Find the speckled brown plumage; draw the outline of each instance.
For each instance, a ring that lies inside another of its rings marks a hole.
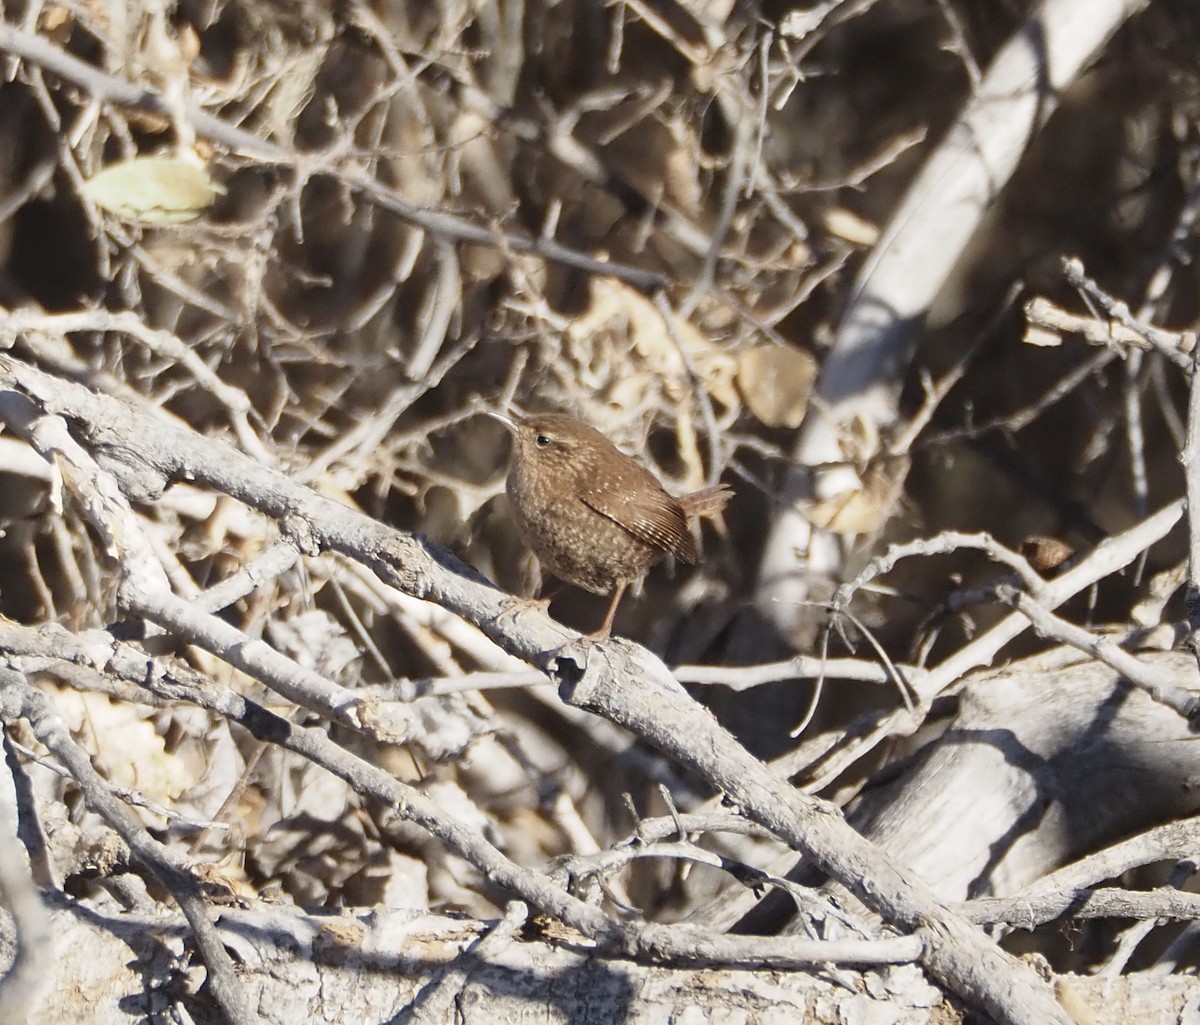
[[[724,484],[676,499],[667,493],[649,470],[617,449],[599,431],[569,416],[543,413],[513,421],[495,414],[515,436],[506,487],[518,531],[545,568],[561,579],[599,594],[614,593],[607,616],[596,636],[607,636],[624,588],[669,554],[693,565],[696,560],[695,543],[688,525],[689,518],[719,513],[733,494]]]

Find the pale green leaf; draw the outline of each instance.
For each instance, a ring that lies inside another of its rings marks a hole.
[[[204,169],[192,162],[181,158],[148,156],[136,158],[109,166],[85,182],[82,188],[84,197],[100,208],[123,219],[155,224],[192,221],[212,204],[217,196],[225,192],[224,187],[212,181]]]

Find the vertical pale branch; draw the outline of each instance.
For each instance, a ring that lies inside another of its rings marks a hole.
[[[793,449],[799,467],[787,483],[788,497],[827,500],[861,491],[862,485],[854,466],[875,453],[847,453],[844,436],[860,432],[883,438],[897,422],[899,397],[912,347],[927,310],[957,267],[967,245],[1029,145],[1076,76],[1126,20],[1143,6],[1142,0],[1045,0],[1002,48],[948,134],[917,175],[859,275],[848,307],[818,379],[816,410],[803,425]],[[766,544],[756,599],[757,607],[787,635],[810,598],[813,577],[836,576],[842,559],[835,535],[814,528],[799,507],[790,507],[778,516]],[[813,488],[806,467],[833,464]],[[855,421],[870,426],[869,432],[852,431]]]
[[[1200,347],[1194,352],[1189,395],[1186,442],[1180,454],[1185,473],[1188,532],[1188,574],[1185,600],[1188,622],[1188,644],[1200,665],[1200,377],[1197,373],[1197,366],[1200,361]]]

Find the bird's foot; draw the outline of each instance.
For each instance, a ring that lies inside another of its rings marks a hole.
[[[508,599],[494,619],[494,623],[498,626],[503,625],[506,621],[511,625],[515,626],[520,616],[533,611],[548,615],[548,611],[553,595],[536,598],[522,598],[513,596]]]

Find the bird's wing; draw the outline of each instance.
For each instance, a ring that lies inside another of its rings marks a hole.
[[[680,503],[659,487],[642,487],[627,490],[610,486],[604,488],[586,489],[580,493],[581,500],[595,511],[612,520],[638,539],[665,552],[671,553],[686,563],[694,564],[696,560],[695,543]]]

